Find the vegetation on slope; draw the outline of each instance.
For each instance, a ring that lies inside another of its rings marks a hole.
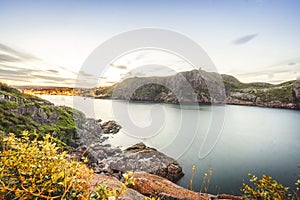
[[[0,158],[2,165],[0,168],[0,198],[3,199],[79,199],[88,196],[88,186],[94,172],[91,170],[82,163],[67,158],[67,153],[59,151],[59,149],[56,144],[52,141],[52,137],[49,135],[44,136],[42,140],[37,140],[37,138],[31,140],[27,131],[24,131],[21,138],[16,138],[12,133],[8,137],[4,137],[1,144],[2,150],[0,153]]]
[[[54,141],[52,137],[48,134],[41,139],[35,138],[31,141],[29,131],[23,131],[20,138],[15,137],[12,133],[7,136],[2,137],[0,145],[1,149],[0,154],[0,161],[2,165],[0,168],[0,199],[10,200],[11,199],[71,199],[96,200],[114,199],[118,199],[119,196],[125,193],[127,186],[134,185],[134,180],[131,172],[123,174],[124,182],[120,184],[120,188],[109,189],[106,184],[100,184],[95,191],[90,191],[91,181],[94,175],[94,171],[90,169],[83,163],[77,161],[67,155],[67,152],[61,150]],[[87,161],[85,157],[81,159]]]
[[[21,93],[16,89],[7,86],[7,85],[0,83],[0,130],[6,134],[14,132],[17,136],[21,134],[23,130],[28,130],[31,132],[37,132],[41,136],[50,133],[55,137],[67,144],[70,143],[76,131],[76,123],[81,121],[85,119],[84,114],[81,112],[65,106],[55,106],[50,102],[37,97]]]

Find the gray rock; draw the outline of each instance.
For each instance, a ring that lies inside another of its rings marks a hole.
[[[101,124],[101,128],[103,129],[103,133],[106,134],[114,134],[118,133],[121,128],[121,126],[116,122],[112,120],[105,122]]]
[[[300,80],[296,80],[293,84],[292,89],[293,87],[293,94],[294,100],[298,107],[299,109],[300,107]]]
[[[180,179],[184,175],[182,169],[179,165],[174,159],[169,157],[153,148],[146,147],[146,145],[142,143],[139,143],[127,149],[120,154],[116,154],[110,157],[103,161],[105,163],[109,166],[109,168],[115,171],[119,171],[123,172],[130,171],[144,171],[149,173],[158,175],[174,182]]]

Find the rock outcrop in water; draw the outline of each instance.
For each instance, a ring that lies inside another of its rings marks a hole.
[[[110,157],[104,161],[109,167],[111,170],[116,171],[122,172],[131,171],[142,171],[158,175],[167,179],[174,182],[180,179],[184,175],[181,168],[178,163],[174,159],[169,157],[153,148],[148,148],[144,143],[140,143],[128,148],[120,154],[116,155]]]
[[[76,156],[80,160],[82,156],[87,157],[89,161],[88,164],[98,173],[104,173],[112,175],[118,178],[121,178],[121,174],[130,171],[142,171],[158,175],[169,180],[174,182],[180,179],[184,175],[181,167],[175,160],[169,157],[153,148],[148,147],[142,143],[134,145],[123,151],[120,148],[95,141],[89,145],[83,145],[73,151],[72,154]]]

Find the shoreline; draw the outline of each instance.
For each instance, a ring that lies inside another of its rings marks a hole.
[[[79,97],[92,99],[103,100],[120,101],[136,103],[142,103],[140,104],[147,103],[159,104],[176,105],[194,105],[203,106],[207,105],[220,106],[224,106],[229,105],[236,106],[255,107],[260,108],[275,109],[292,110],[296,111],[300,111],[300,107],[288,106],[289,105],[281,107],[279,106],[273,106],[259,105],[243,103],[236,103],[232,102],[228,103],[213,103],[193,102],[182,102],[178,103],[174,102],[154,101],[150,100],[149,101],[145,100],[133,100],[119,99],[115,99],[104,97],[106,98],[98,97],[86,96],[76,95],[72,95],[54,94],[33,94],[40,97],[44,95],[55,96],[75,97]]]

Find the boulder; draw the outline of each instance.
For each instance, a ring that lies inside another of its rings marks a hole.
[[[197,193],[181,187],[175,184],[170,181],[159,176],[158,176],[144,172],[135,172],[133,176],[135,180],[135,185],[131,187],[140,193],[147,196],[157,196],[161,198],[163,200],[171,200],[176,199],[181,200],[185,199],[200,200],[204,200],[209,199],[210,195]]]
[[[121,126],[116,122],[112,120],[105,122],[101,124],[101,128],[103,129],[103,133],[106,134],[114,134],[118,133],[121,128]]]
[[[212,195],[204,193],[200,193],[189,190],[179,186],[175,184],[170,181],[158,176],[144,172],[134,172],[133,176],[136,184],[132,188],[138,192],[146,196],[153,196],[160,197],[161,200],[211,200],[216,199],[222,200],[220,199],[226,200],[224,199],[231,200],[242,200],[243,197],[224,194],[220,195]]]
[[[149,173],[158,175],[167,179],[174,182],[180,179],[184,175],[181,167],[175,160],[160,152],[153,148],[147,147],[144,143],[140,143],[128,148],[121,153],[120,154],[116,154],[103,161],[105,163],[114,171],[124,172],[129,171],[144,171]]]

